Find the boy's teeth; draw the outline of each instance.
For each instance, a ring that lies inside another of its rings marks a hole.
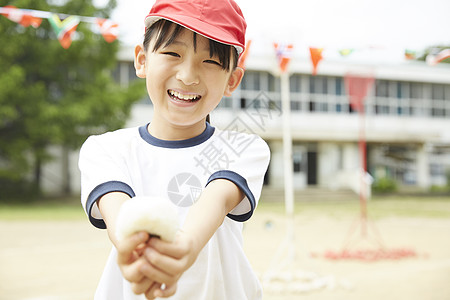
[[[171,90],[168,92],[173,96],[180,99],[185,100],[193,100],[199,97],[196,95],[185,95],[175,91]]]

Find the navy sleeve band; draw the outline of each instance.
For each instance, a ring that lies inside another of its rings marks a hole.
[[[231,219],[239,222],[243,222],[249,220],[252,215],[256,205],[255,199],[253,194],[248,186],[246,179],[237,173],[229,170],[222,170],[214,173],[210,176],[206,185],[207,185],[212,181],[216,179],[224,179],[228,180],[232,182],[238,186],[246,196],[249,201],[251,207],[250,211],[244,214],[240,215],[234,215],[230,213],[227,216]]]
[[[97,219],[93,217],[91,213],[93,207],[97,200],[106,194],[112,192],[122,192],[132,197],[136,196],[133,190],[130,186],[125,183],[118,181],[110,181],[101,184],[94,188],[89,195],[86,204],[86,211],[90,221],[95,227],[102,229],[106,229],[106,223],[101,219]]]

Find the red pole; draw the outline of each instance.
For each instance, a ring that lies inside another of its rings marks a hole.
[[[361,104],[359,114],[359,118],[360,122],[359,127],[359,149],[361,161],[360,189],[359,197],[360,199],[360,207],[362,226],[362,234],[365,238],[367,234],[367,201],[366,197],[367,193],[365,178],[367,169],[366,146],[365,127],[365,112],[363,104],[361,100]]]
[[[360,157],[360,162],[361,166],[359,198],[360,198],[361,229],[361,233],[365,238],[367,235],[367,184],[365,179],[367,171],[367,159],[365,123],[365,109],[363,101],[367,94],[370,87],[373,83],[374,79],[373,76],[368,76],[352,74],[348,73],[345,77],[347,90],[350,98],[350,104],[359,114],[359,138],[358,142]]]

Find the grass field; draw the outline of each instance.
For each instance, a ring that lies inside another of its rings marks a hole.
[[[37,221],[42,220],[78,220],[85,217],[82,207],[78,198],[63,198],[59,199],[45,199],[26,204],[20,203],[15,204],[12,202],[4,203],[0,203],[0,220],[10,221],[19,220],[33,220]]]
[[[430,196],[426,197],[396,196],[377,196],[367,202],[367,208],[369,216],[375,219],[382,217],[398,216],[440,218],[446,218],[450,217],[450,196],[446,197],[434,197]],[[353,214],[359,214],[360,210],[360,205],[359,200],[344,200],[332,201],[319,199],[311,201],[297,201],[295,205],[295,213],[300,214],[304,213],[325,215],[330,216],[347,216]],[[257,210],[270,211],[280,213],[284,213],[284,203],[261,202]]]
[[[419,196],[377,196],[368,202],[369,217],[373,219],[387,247],[406,247],[417,251],[418,257],[394,261],[365,262],[357,261],[331,261],[321,258],[310,258],[309,253],[323,253],[328,250],[339,250],[351,225],[359,217],[360,207],[358,198],[333,200],[317,198],[295,202],[295,238],[296,260],[290,265],[296,270],[312,271],[329,281],[326,287],[299,294],[278,291],[264,285],[264,300],[380,300],[402,299],[415,300],[450,300],[450,197]],[[63,199],[53,199],[25,204],[0,204],[0,281],[0,300],[26,300],[47,299],[70,300],[91,300],[111,246],[105,231],[90,226],[77,197]],[[262,199],[253,217],[244,225],[244,249],[256,273],[262,276],[268,271],[286,236],[287,219],[284,215],[284,204]]]
[[[450,196],[424,196],[420,197],[412,196],[376,196],[367,203],[369,217],[376,219],[384,217],[390,217],[394,216],[407,217],[443,218],[450,218]],[[0,203],[0,220],[78,220],[86,217],[80,203],[79,198],[75,197],[70,198],[50,199],[33,202],[28,204]],[[350,215],[358,215],[360,211],[360,204],[358,200],[342,200],[334,201],[317,199],[310,201],[297,201],[295,204],[295,214],[316,214],[324,216],[337,217],[346,217]],[[285,207],[283,202],[264,201],[262,198],[257,209],[258,212],[271,212],[279,214],[284,214]]]

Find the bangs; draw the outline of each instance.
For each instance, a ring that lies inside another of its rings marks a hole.
[[[153,24],[148,28],[146,30],[144,40],[144,50],[147,51],[151,40],[155,38],[155,42],[152,51],[155,52],[162,47],[166,47],[172,44],[176,39],[184,28],[180,25],[164,19],[161,19]],[[209,52],[210,58],[217,57],[223,70],[230,71],[232,61],[233,64],[232,69],[234,70],[237,66],[238,58],[238,54],[236,50],[233,46],[220,43],[208,38],[209,44]],[[193,39],[194,51],[196,51],[197,43],[197,33],[193,31]]]

